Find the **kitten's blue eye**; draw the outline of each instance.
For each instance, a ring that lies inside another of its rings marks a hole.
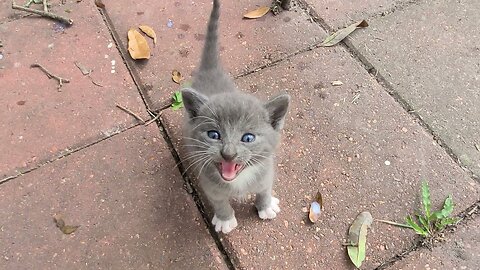
[[[255,141],[255,135],[254,135],[250,133],[247,133],[243,135],[241,139],[242,142],[250,143],[254,141]]]
[[[214,130],[211,130],[207,132],[208,137],[215,140],[220,140],[220,134],[219,132]]]

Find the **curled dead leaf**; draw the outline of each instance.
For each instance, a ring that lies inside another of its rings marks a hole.
[[[70,234],[76,231],[80,226],[78,225],[66,225],[64,221],[60,215],[55,215],[53,218],[54,221],[56,226],[65,234]]]
[[[309,215],[309,220],[313,223],[317,222],[323,209],[323,199],[321,194],[318,190],[315,200],[315,201],[312,202],[310,206]]]
[[[132,28],[128,32],[128,50],[130,54],[130,56],[134,59],[149,59],[150,57],[150,49],[146,40],[138,31]]]
[[[179,71],[175,70],[173,70],[172,73],[172,79],[175,83],[180,84],[180,82],[184,79],[182,75]]]
[[[333,86],[339,86],[343,85],[343,82],[338,80],[334,81],[332,81],[331,84]]]
[[[253,19],[259,18],[263,16],[269,12],[270,11],[270,7],[264,6],[249,12],[245,14],[244,13],[244,18]]]
[[[150,26],[144,25],[140,25],[139,27],[142,32],[153,39],[153,43],[156,44],[157,39],[155,31]]]

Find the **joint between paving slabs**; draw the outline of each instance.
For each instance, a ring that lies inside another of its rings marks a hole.
[[[480,183],[480,176],[476,175],[462,164],[459,158],[443,139],[438,135],[428,123],[424,121],[418,112],[399,94],[394,90],[392,86],[378,70],[374,65],[370,63],[367,59],[352,43],[347,36],[340,44],[351,54],[353,58],[357,60],[365,69],[383,88],[405,111],[416,119],[418,124],[424,128],[433,138],[436,143],[443,149],[454,162],[470,175],[471,178]],[[315,22],[328,33],[334,31],[316,12],[310,5],[302,0],[298,0],[297,3],[311,18]],[[393,7],[387,12],[393,13],[395,11],[404,9],[417,2],[409,1]],[[377,18],[388,11],[383,12],[372,16],[366,19]],[[306,51],[310,48],[317,48],[319,44],[309,46],[302,51]],[[302,52],[299,51],[297,54]]]
[[[106,7],[97,7],[101,16],[109,32],[115,43],[117,49],[121,57],[123,62],[127,68],[128,71],[139,93],[146,108],[148,112],[154,111],[150,107],[151,101],[147,94],[144,94],[145,90],[141,83],[140,77],[133,66],[132,61],[128,58],[128,54],[123,44],[119,35],[115,29],[114,30],[113,24],[105,8]]]
[[[234,261],[238,263],[238,259],[234,255],[230,255],[226,250],[227,250],[225,246],[220,239],[220,238],[214,227],[211,223],[209,218],[205,210],[205,205],[201,199],[195,187],[186,172],[179,155],[175,148],[171,139],[161,119],[157,123],[159,129],[170,151],[180,173],[184,181],[185,190],[191,195],[200,214],[207,227],[207,228],[215,243],[222,256],[225,263],[230,270],[236,269],[234,265]]]
[[[19,177],[36,170],[44,166],[71,155],[77,152],[92,146],[109,139],[119,134],[129,130],[138,126],[142,126],[145,124],[138,123],[131,126],[127,127],[120,128],[109,134],[94,141],[86,144],[75,147],[73,149],[69,149],[65,150],[58,155],[40,162],[36,165],[32,167],[28,168],[20,169],[20,172],[10,176],[6,176],[0,180],[0,185],[4,184]]]
[[[458,214],[456,217],[460,219],[454,226],[448,227],[442,232],[447,235],[452,235],[455,233],[454,229],[459,226],[466,226],[468,221],[475,217],[479,219],[480,209],[480,200],[479,200]],[[394,256],[377,267],[373,270],[383,270],[388,268],[393,265],[397,262],[402,260],[409,256],[415,251],[430,248],[426,245],[424,245],[424,239],[420,239],[420,240],[413,244],[412,246],[398,254],[394,255]]]

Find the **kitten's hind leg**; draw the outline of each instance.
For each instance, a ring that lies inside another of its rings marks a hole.
[[[232,231],[238,224],[234,214],[234,211],[230,204],[228,199],[219,200],[209,199],[214,208],[215,214],[212,220],[212,223],[215,227],[215,232],[222,232],[226,234]]]
[[[274,219],[280,211],[279,204],[279,199],[275,198],[276,197],[271,196],[271,190],[269,190],[259,193],[256,194],[256,198],[255,205],[258,211],[258,214],[261,219]]]

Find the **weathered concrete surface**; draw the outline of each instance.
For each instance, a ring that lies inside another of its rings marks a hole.
[[[421,180],[428,180],[431,186],[434,205],[440,206],[447,195],[452,194],[459,211],[474,203],[479,197],[480,186],[457,166],[440,146],[436,145],[431,136],[357,63],[341,48],[322,48],[311,52],[304,53],[283,62],[274,67],[263,70],[237,80],[241,88],[263,98],[285,90],[292,95],[292,106],[286,124],[283,141],[278,154],[278,182],[274,190],[281,200],[282,211],[276,220],[269,222],[260,221],[251,204],[235,206],[239,226],[237,230],[222,238],[238,265],[250,269],[351,269],[343,244],[349,226],[359,212],[369,210],[374,218],[400,221],[420,207],[419,195]],[[375,222],[368,238],[367,259],[364,269],[371,269],[411,246],[416,239],[413,232]],[[303,209],[308,206],[318,189],[323,194],[325,209],[323,217],[317,225],[310,224]],[[179,113],[166,112],[164,118],[171,136],[178,145],[180,136]],[[341,80],[344,84],[338,87],[330,86],[333,80]]]
[[[4,154],[0,155],[0,179],[29,169],[44,161],[49,160],[66,152],[70,149],[81,146],[105,137],[137,123],[133,117],[117,108],[114,104],[118,103],[147,118],[144,104],[118,52],[102,19],[92,1],[84,1],[63,6],[72,10],[69,15],[74,21],[74,25],[65,29],[58,23],[42,18],[28,17],[6,23],[0,25],[0,36],[3,44],[2,53],[3,57],[0,61],[0,87],[2,94],[0,101],[0,148]],[[65,83],[61,92],[57,91],[57,81],[50,79],[38,69],[29,68],[32,63],[39,63],[56,75],[69,79],[71,83]],[[92,70],[90,77],[82,75],[81,71],[75,66],[75,61]],[[100,87],[93,84],[91,80],[104,86]]]
[[[478,29],[480,2],[473,0],[465,1],[425,1],[420,5],[414,5],[384,17],[370,20],[370,28],[354,33],[352,41],[355,46],[379,71],[392,87],[394,92],[403,98],[412,108],[453,151],[458,158],[460,163],[480,178],[480,105],[480,35]]]
[[[354,22],[366,19],[367,21],[370,17],[375,16],[382,17],[390,13],[409,5],[414,4],[419,1],[411,0],[358,0],[354,1],[346,0],[300,0],[301,2],[306,3],[311,6],[320,17],[332,28],[336,29],[344,27]]]
[[[433,269],[478,269],[480,262],[480,247],[478,243],[480,242],[480,219],[478,216],[473,220],[469,220],[466,226],[461,226],[456,229],[454,234],[449,234],[446,238],[445,242],[440,244],[431,251],[426,249],[422,249],[403,260],[399,261],[388,269],[403,269],[408,270]]]
[[[128,1],[128,8],[120,1],[106,3],[106,10],[112,20],[116,30],[123,39],[123,47],[127,46],[126,34],[128,30],[141,24],[147,24],[154,28],[158,37],[157,46],[149,41],[153,56],[147,61],[134,64],[149,97],[152,108],[162,107],[165,102],[170,100],[172,93],[180,88],[171,80],[171,72],[175,69],[179,71],[188,79],[198,63],[204,41],[207,21],[212,5],[211,1],[164,1],[141,0],[133,2]],[[243,14],[264,5],[269,7],[271,0],[251,1],[221,1],[221,13],[219,34],[221,55],[228,70],[235,75],[281,58],[300,49],[323,39],[325,35],[318,26],[310,21],[308,16],[301,10],[297,9],[274,16],[270,13],[257,20],[248,20],[242,19]],[[173,22],[172,27],[168,28],[167,23],[169,19]]]
[[[155,124],[148,127],[137,127],[20,177],[0,186],[0,199],[2,206],[0,213],[0,269],[227,269],[191,197],[183,188],[183,181],[177,170],[172,170],[175,163]],[[55,225],[51,216],[62,213],[65,223],[82,226],[71,235],[64,235]]]

